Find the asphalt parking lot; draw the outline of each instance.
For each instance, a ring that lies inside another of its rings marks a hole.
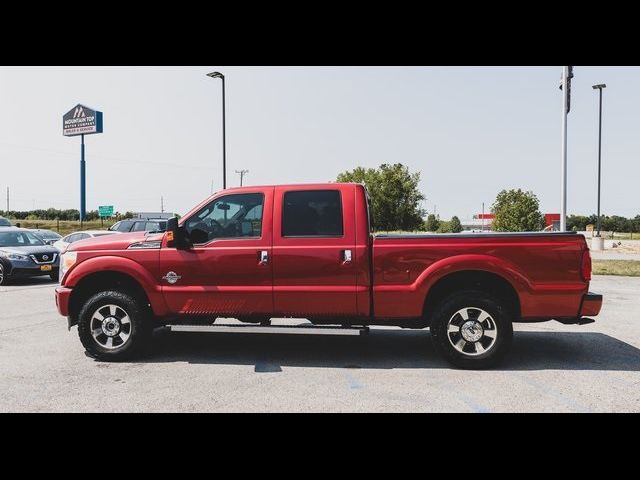
[[[65,320],[55,312],[53,293],[55,285],[47,280],[31,280],[0,288],[0,412],[77,412],[192,412],[196,411],[377,412],[640,412],[640,278],[597,276],[592,283],[591,290],[604,294],[605,303],[596,323],[584,326],[568,326],[553,322],[517,325],[512,352],[501,366],[491,371],[464,371],[454,369],[440,359],[431,344],[429,331],[411,331],[396,329],[373,329],[368,337],[285,336],[281,335],[157,333],[151,355],[131,363],[100,363],[85,356],[75,327],[68,333]]]

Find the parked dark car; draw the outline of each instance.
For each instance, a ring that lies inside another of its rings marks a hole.
[[[117,231],[122,233],[143,231],[144,232],[165,232],[167,224],[167,219],[126,219],[128,220],[123,220],[116,223],[109,228],[110,231]]]
[[[56,232],[51,230],[39,229],[31,229],[35,234],[44,240],[46,244],[51,245],[63,237]]]
[[[0,285],[4,285],[13,278],[39,276],[47,275],[53,280],[58,280],[59,262],[59,252],[53,247],[48,245],[39,237],[28,229],[11,228],[6,230],[0,230]]]

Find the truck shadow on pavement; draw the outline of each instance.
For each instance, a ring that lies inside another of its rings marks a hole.
[[[454,368],[442,359],[431,342],[429,331],[375,330],[368,335],[359,337],[240,334],[216,333],[212,334],[173,333],[165,331],[156,332],[151,350],[141,361],[146,363],[187,362],[195,364],[239,365],[253,365],[256,373],[279,372],[286,367],[386,369],[405,368]],[[520,331],[515,333],[511,351],[501,364],[491,370],[575,370],[640,371],[640,349],[605,334],[592,332],[536,332]]]

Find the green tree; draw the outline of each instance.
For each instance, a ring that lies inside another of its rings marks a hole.
[[[383,164],[377,169],[359,167],[353,170],[340,173],[337,177],[337,182],[349,182],[364,183],[369,193],[372,205],[372,212],[374,229],[386,231],[399,230],[415,230],[421,227],[423,212],[419,207],[419,202],[425,198],[418,188],[420,177],[420,172],[411,173],[407,167],[398,163],[393,165]]]
[[[437,232],[440,226],[440,222],[436,217],[434,214],[429,214],[431,215],[428,215],[427,219],[424,224],[424,229],[429,232]]]
[[[453,216],[451,219],[450,224],[450,231],[453,233],[458,233],[462,232],[463,228],[459,218],[457,216]]]
[[[531,231],[541,231],[544,227],[544,218],[539,209],[539,202],[534,193],[530,191],[524,193],[521,189],[502,190],[497,196],[492,208],[495,218],[492,225],[492,229],[496,231],[510,232]]]
[[[451,222],[441,220],[439,223],[437,231],[439,233],[450,233],[452,232],[451,227]]]

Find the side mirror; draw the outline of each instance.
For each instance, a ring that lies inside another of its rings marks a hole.
[[[177,217],[171,217],[167,222],[168,247],[172,248],[181,249],[185,249],[189,247],[189,242],[184,228],[179,226]]]

